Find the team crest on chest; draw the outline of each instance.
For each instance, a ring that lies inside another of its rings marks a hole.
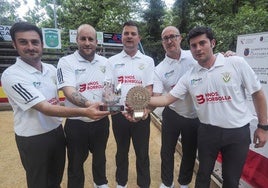
[[[143,63],[141,64],[140,64],[138,68],[141,70],[143,70],[145,68]]]
[[[106,66],[100,66],[100,71],[103,73],[107,72],[106,71]]]
[[[231,78],[231,73],[230,72],[226,72],[224,73],[220,73],[224,76],[222,78],[224,82],[229,82]]]

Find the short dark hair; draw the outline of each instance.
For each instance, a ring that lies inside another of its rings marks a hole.
[[[214,34],[211,28],[210,27],[202,26],[198,26],[194,28],[189,32],[187,40],[188,44],[190,43],[190,39],[191,39],[200,35],[206,34],[207,38],[211,40],[215,39]]]
[[[140,33],[139,28],[137,23],[131,20],[128,21],[123,24],[123,28],[126,26],[133,26],[137,27],[138,33],[139,35]]]
[[[40,38],[42,43],[43,43],[43,38],[41,29],[34,25],[30,23],[26,22],[18,22],[14,24],[13,24],[11,28],[10,29],[10,34],[13,42],[14,40],[15,42],[15,34],[18,32],[32,31],[36,31],[38,34]]]

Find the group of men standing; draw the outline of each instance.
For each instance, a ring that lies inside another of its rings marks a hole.
[[[13,45],[20,55],[15,64],[5,70],[2,76],[2,84],[14,111],[15,136],[22,163],[26,172],[28,188],[59,188],[63,174],[67,144],[68,168],[68,188],[83,188],[85,179],[84,172],[84,164],[90,152],[92,156],[92,172],[95,188],[109,188],[106,173],[106,149],[110,123],[107,115],[111,115],[112,127],[117,147],[115,158],[117,188],[127,187],[129,162],[128,156],[131,140],[133,145],[136,156],[137,185],[141,188],[149,188],[151,182],[149,152],[150,122],[150,110],[158,106],[166,106],[163,113],[161,156],[161,188],[174,187],[173,177],[175,148],[180,136],[181,138],[183,155],[178,180],[181,188],[187,188],[192,179],[194,165],[198,148],[200,164],[195,187],[205,188],[209,186],[213,165],[219,152],[223,155],[223,187],[230,188],[238,186],[239,181],[250,143],[249,124],[252,117],[245,105],[246,99],[244,93],[245,87],[252,95],[259,121],[259,125],[255,133],[254,142],[257,147],[263,147],[268,138],[266,101],[259,82],[255,74],[242,58],[236,57],[225,57],[220,54],[212,54],[216,42],[212,32],[209,27],[198,27],[191,30],[188,40],[191,51],[181,50],[180,45],[182,38],[178,29],[172,26],[166,27],[161,33],[162,44],[166,52],[165,59],[155,68],[153,58],[141,53],[138,49],[138,45],[141,39],[140,32],[137,24],[131,20],[123,24],[122,35],[123,50],[118,54],[113,56],[108,59],[96,54],[97,38],[95,28],[88,24],[82,24],[77,30],[77,51],[60,59],[56,68],[41,61],[43,46],[43,41],[40,29],[33,25],[25,22],[15,23],[10,30]],[[120,85],[120,96],[119,104],[124,105],[128,91],[136,85],[140,85],[146,88],[152,96],[149,108],[144,112],[144,118],[132,120],[128,111],[121,113],[114,113],[98,110],[102,100],[103,87],[106,82],[112,82],[115,86]],[[218,91],[218,95],[228,96],[228,100],[201,105],[207,101],[202,94]],[[65,106],[60,106],[57,94],[58,89],[62,90],[66,98]],[[213,114],[223,110],[226,121]],[[63,127],[59,117],[66,117],[66,121]],[[221,83],[215,75],[222,76],[225,84]]]

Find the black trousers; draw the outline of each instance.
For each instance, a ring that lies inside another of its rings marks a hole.
[[[173,182],[174,164],[174,155],[177,143],[180,136],[181,136],[182,150],[183,155],[181,161],[179,174],[178,181],[181,185],[186,185],[190,183],[192,179],[196,156],[197,150],[197,132],[199,124],[199,120],[197,118],[193,119],[186,118],[178,114],[174,111],[169,108],[170,107],[165,107],[161,117],[163,117],[162,124],[162,130],[161,135],[162,139],[161,152],[161,178],[163,183],[167,186],[171,186]]]
[[[67,119],[65,125],[64,129],[66,134],[67,145],[68,163],[68,188],[83,188],[85,179],[84,174],[84,170],[83,166],[88,156],[89,152],[93,153],[92,154],[92,168],[93,178],[94,182],[98,185],[107,184],[106,171],[106,157],[105,152],[108,139],[109,135],[109,121],[108,116],[98,121],[92,122],[84,122],[80,120]]]
[[[64,170],[66,153],[65,144],[65,138],[62,126],[61,124],[59,127],[49,132],[42,134],[34,136],[26,137],[15,135],[15,137],[21,160],[24,168],[26,172],[27,184],[28,188],[59,188],[62,180]]]
[[[149,188],[150,184],[150,175],[149,148],[150,126],[150,116],[145,120],[141,120],[135,123],[128,121],[121,113],[112,116],[112,123],[114,136],[117,144],[116,161],[116,180],[118,184],[123,186],[127,184],[128,178],[128,167],[129,161],[128,157],[130,144],[130,140],[132,139],[132,141],[136,156],[136,165],[137,179],[137,183],[140,188]]]
[[[196,180],[195,188],[209,188],[211,179],[210,177],[212,173],[214,168],[215,162],[220,151],[221,152],[222,158],[222,168],[223,188],[238,188],[240,179],[245,161],[249,150],[249,144],[251,143],[250,134],[249,124],[239,128],[226,129],[210,125],[204,124],[200,124],[198,132],[198,146],[199,168]]]

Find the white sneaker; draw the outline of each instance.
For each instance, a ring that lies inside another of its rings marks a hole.
[[[159,188],[174,188],[174,181],[170,187],[167,186],[163,183],[162,182]]]
[[[97,186],[94,182],[94,188],[109,188],[108,184],[98,185]]]
[[[127,185],[123,186],[119,185],[118,184],[116,188],[127,188]]]

